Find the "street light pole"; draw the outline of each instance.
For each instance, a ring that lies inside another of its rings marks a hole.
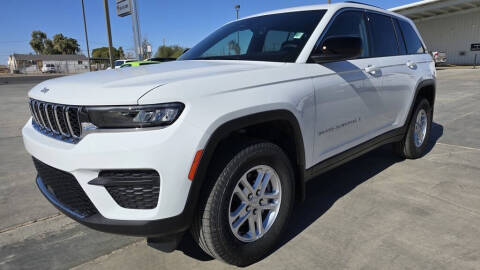
[[[239,13],[240,5],[235,5],[236,13],[236,20],[240,19],[239,18]],[[240,46],[239,41],[239,31],[237,31],[237,45]]]
[[[236,18],[238,21],[239,17],[239,13],[240,5],[235,5],[236,13]]]
[[[108,4],[107,0],[104,0],[105,13],[106,19],[107,33],[108,37],[109,49],[110,62],[110,66],[113,70],[114,66],[113,53],[113,49],[111,33],[110,20]]]
[[[91,66],[90,53],[89,48],[88,37],[86,21],[85,11],[84,4],[84,0],[81,0],[82,6],[83,19],[84,23],[84,27],[86,43],[88,59],[89,71],[91,71]]]

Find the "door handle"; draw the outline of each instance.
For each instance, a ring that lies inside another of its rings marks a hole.
[[[416,69],[417,67],[416,63],[413,63],[415,62],[409,60],[406,64],[408,68],[412,69]]]
[[[365,68],[365,72],[366,72],[372,75],[373,76],[377,75],[379,73],[380,69],[374,65],[370,65]]]

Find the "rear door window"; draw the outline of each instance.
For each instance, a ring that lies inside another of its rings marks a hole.
[[[399,23],[397,19],[393,19],[393,22],[396,36],[398,41],[399,49],[399,54],[403,55],[407,54],[407,51],[405,41],[402,33],[400,29]]]
[[[392,20],[389,16],[387,16],[375,13],[367,13],[368,18],[368,22],[372,40],[372,57],[381,57],[399,55],[399,50]]]
[[[425,50],[416,32],[413,28],[408,22],[401,20],[399,20],[399,24],[404,37],[407,49],[407,53],[410,54],[421,54],[425,52]]]

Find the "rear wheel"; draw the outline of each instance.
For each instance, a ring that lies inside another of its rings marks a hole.
[[[294,174],[289,160],[281,148],[274,144],[265,142],[260,142],[246,147],[233,156],[226,166],[221,171],[209,190],[205,194],[205,200],[200,206],[200,210],[192,227],[192,234],[204,251],[216,258],[238,266],[245,266],[258,261],[269,253],[281,237],[292,208],[294,199]]]
[[[415,159],[420,157],[425,154],[427,144],[430,136],[430,132],[432,123],[432,109],[427,99],[421,98],[415,105],[414,113],[410,121],[407,132],[403,140],[399,142],[394,145],[396,152],[402,157],[410,159]]]

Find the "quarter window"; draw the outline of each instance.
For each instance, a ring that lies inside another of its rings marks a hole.
[[[345,11],[337,16],[334,20],[330,27],[327,31],[323,40],[333,36],[345,36],[358,37],[362,39],[362,52],[360,56],[362,58],[368,57],[369,53],[369,46],[368,42],[366,26],[364,18],[363,12],[359,11]]]
[[[399,20],[400,27],[404,37],[407,49],[407,53],[410,54],[420,54],[425,52],[424,48],[421,41],[416,32],[413,28],[408,22],[401,20]]]
[[[374,13],[368,13],[368,19],[371,32],[372,40],[372,57],[381,57],[397,55],[399,51],[397,41],[394,30],[394,27],[391,18],[388,16],[383,15]]]

